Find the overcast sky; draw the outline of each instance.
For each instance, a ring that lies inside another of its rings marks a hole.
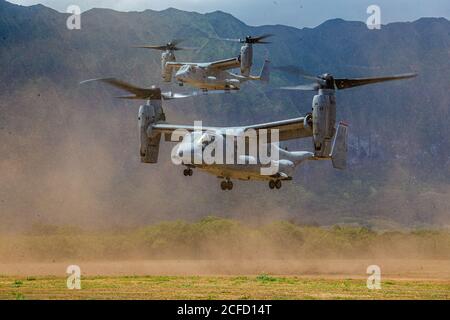
[[[171,7],[189,11],[194,11],[204,13],[219,10],[230,13],[246,23],[252,25],[281,24],[299,27],[314,27],[331,18],[342,18],[348,20],[366,21],[368,15],[366,11],[368,6],[374,4],[380,6],[381,12],[382,24],[400,21],[412,21],[422,17],[444,17],[450,20],[450,0],[42,0],[38,1],[32,0],[7,0],[14,3],[25,5],[41,3],[60,11],[65,11],[69,5],[79,5],[82,11],[95,7],[111,8],[120,11],[142,11],[146,9],[160,10]]]

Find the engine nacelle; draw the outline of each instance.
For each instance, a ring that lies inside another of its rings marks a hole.
[[[162,78],[164,82],[171,82],[173,69],[171,67],[167,66],[167,62],[175,62],[176,60],[175,54],[171,51],[166,51],[161,54],[161,62]]]
[[[320,157],[329,157],[331,151],[333,139],[335,133],[336,111],[336,101],[333,90],[321,89],[318,95],[314,96],[313,101],[312,109],[313,137],[315,153],[315,156]]]
[[[253,59],[253,48],[251,44],[246,44],[241,47],[240,56],[240,61],[241,65],[240,67],[241,75],[245,76],[249,76],[250,75]]]
[[[165,117],[162,108],[161,100],[155,99],[157,100],[151,100],[148,104],[140,106],[139,111],[138,118],[138,122],[140,141],[140,150],[141,162],[146,163],[157,163],[158,159],[159,152],[159,148],[161,137],[161,133],[157,132],[153,132],[152,125],[157,122],[165,120]]]

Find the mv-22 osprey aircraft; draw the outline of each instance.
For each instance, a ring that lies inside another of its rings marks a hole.
[[[239,127],[202,127],[200,135],[195,126],[173,124],[167,123],[162,107],[162,99],[167,99],[167,95],[162,94],[160,88],[142,89],[111,79],[102,79],[108,83],[132,93],[131,99],[147,99],[147,103],[139,107],[138,121],[140,136],[140,155],[142,163],[157,163],[161,137],[164,136],[166,141],[172,141],[171,136],[175,131],[184,130],[186,133],[182,140],[172,152],[172,159],[177,161],[186,167],[182,173],[186,176],[192,176],[194,167],[207,172],[221,179],[221,190],[231,190],[233,186],[232,179],[245,180],[264,180],[269,182],[270,189],[281,188],[282,181],[292,180],[293,175],[297,166],[306,160],[331,160],[335,169],[346,169],[348,126],[342,122],[335,129],[336,119],[336,105],[335,90],[341,90],[374,83],[411,78],[417,74],[408,74],[377,78],[338,79],[329,74],[325,74],[314,78],[316,82],[312,85],[289,87],[283,88],[293,90],[308,90],[317,91],[312,103],[312,112],[303,117]],[[314,152],[302,151],[290,152],[273,146],[269,137],[268,142],[271,149],[279,152],[279,158],[269,164],[262,164],[260,159],[248,154],[236,154],[237,158],[244,158],[244,164],[230,163],[218,164],[192,161],[196,154],[200,153],[207,148],[230,137],[234,140],[246,135],[250,130],[255,130],[258,140],[264,129],[269,131],[278,130],[279,141],[311,137],[313,141]],[[262,174],[262,170],[274,164],[275,161],[276,172],[270,175]],[[170,94],[170,98],[179,98]]]
[[[227,59],[210,62],[203,62],[199,63],[191,62],[177,62],[174,51],[191,50],[195,48],[187,48],[177,46],[182,40],[174,40],[164,45],[151,45],[137,46],[137,48],[143,48],[163,51],[161,55],[161,75],[164,82],[171,82],[173,73],[175,71],[175,78],[180,86],[187,84],[205,91],[212,90],[239,90],[242,83],[249,81],[259,81],[268,82],[270,73],[269,68],[270,62],[266,59],[259,76],[254,76],[250,75],[253,59],[253,44],[265,44],[270,42],[262,41],[272,35],[267,34],[257,37],[248,36],[244,39],[223,39],[226,40],[235,40],[244,43],[239,56]],[[241,74],[232,73],[226,70],[240,68]]]

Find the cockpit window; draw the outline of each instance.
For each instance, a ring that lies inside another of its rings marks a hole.
[[[200,140],[203,148],[204,148],[208,145],[216,140],[216,135],[211,133],[205,132],[202,136]]]
[[[185,65],[181,67],[180,70],[180,71],[185,72],[190,70],[191,66],[189,65]]]

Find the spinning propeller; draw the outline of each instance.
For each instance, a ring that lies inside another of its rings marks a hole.
[[[227,93],[231,93],[231,91],[217,90],[204,92],[202,91],[195,91],[187,93],[175,93],[171,91],[165,92],[161,92],[161,89],[153,85],[151,88],[140,88],[120,80],[113,78],[101,78],[95,79],[86,80],[79,83],[83,84],[91,82],[100,81],[106,83],[110,85],[128,92],[132,94],[128,96],[121,96],[115,97],[119,99],[142,100],[155,100],[160,99],[167,100],[180,99],[198,96],[213,94]]]
[[[382,77],[354,78],[334,78],[334,76],[328,73],[317,76],[313,76],[303,73],[303,70],[297,67],[278,67],[277,69],[284,71],[293,72],[299,71],[298,74],[307,79],[315,81],[314,83],[305,85],[289,86],[280,88],[286,90],[313,91],[321,89],[341,90],[371,84],[384,82],[398,80],[413,78],[418,75],[415,73],[410,73],[394,75]]]
[[[250,44],[268,44],[272,42],[265,41],[261,41],[269,37],[274,36],[271,34],[265,34],[257,37],[247,36],[243,39],[237,39],[223,38],[219,38],[220,40],[236,42]]]
[[[186,98],[192,96],[192,94],[185,94],[169,92],[161,92],[160,88],[153,86],[150,88],[140,88],[132,85],[120,80],[113,78],[101,78],[97,79],[86,80],[79,83],[83,84],[96,81],[100,81],[108,84],[128,92],[133,95],[127,96],[120,96],[115,98],[121,99],[142,100],[149,100],[158,99],[169,100],[173,99]]]
[[[151,45],[135,46],[135,48],[141,48],[157,50],[166,51],[170,51],[189,50],[195,50],[199,48],[185,47],[178,47],[177,45],[185,40],[181,39],[175,39],[171,41],[164,45]]]

